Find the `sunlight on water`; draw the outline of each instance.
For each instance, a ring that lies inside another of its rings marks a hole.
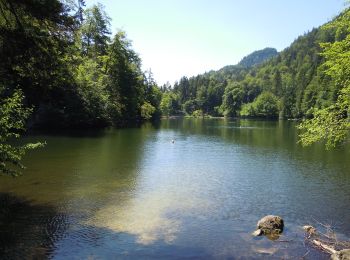
[[[176,239],[177,234],[180,230],[181,226],[181,221],[167,217],[167,212],[171,210],[183,210],[184,205],[174,204],[173,198],[164,198],[162,194],[156,192],[140,198],[131,200],[128,204],[121,207],[112,205],[108,205],[97,212],[93,218],[87,222],[87,224],[110,229],[117,232],[125,232],[137,236],[137,242],[143,244],[148,245],[158,240],[163,240],[167,243],[170,243]]]
[[[34,136],[27,139],[47,140],[47,146],[28,155],[25,162],[28,168],[23,177],[17,179],[3,178],[0,184],[0,198],[3,214],[0,220],[0,254],[6,252],[9,259],[25,257],[62,259],[71,258],[85,259],[90,258],[218,258],[299,258],[309,250],[311,258],[324,259],[325,255],[304,245],[304,236],[301,226],[317,221],[334,224],[340,239],[349,239],[350,160],[350,150],[345,146],[333,151],[326,151],[319,144],[309,148],[302,148],[296,144],[297,134],[293,122],[208,119],[177,119],[162,121],[160,125],[154,126],[147,124],[140,128],[107,130],[100,134],[88,136]],[[266,214],[276,214],[285,218],[286,228],[280,240],[291,241],[287,243],[274,242],[262,237],[256,238],[251,236],[259,219]]]
[[[142,187],[136,187],[137,192],[131,198],[120,205],[114,202],[119,200],[119,196],[117,193],[114,199],[109,199],[109,203],[97,211],[95,215],[85,223],[92,226],[111,229],[116,232],[123,232],[137,236],[137,242],[141,244],[148,245],[160,240],[170,244],[176,239],[179,232],[183,231],[181,216],[185,216],[193,213],[202,214],[209,208],[208,202],[202,198],[196,198],[195,194],[191,195],[180,187],[174,188],[177,183],[173,183],[167,184],[160,181],[158,187],[152,187],[153,191],[144,191],[152,183],[141,183]],[[148,181],[153,182],[152,177]]]

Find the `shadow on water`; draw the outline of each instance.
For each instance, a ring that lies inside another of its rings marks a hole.
[[[38,205],[33,205],[30,201],[16,197],[8,193],[0,193],[0,255],[2,259],[20,259],[24,257],[32,259],[35,258],[44,258],[49,256],[55,247],[55,242],[61,238],[68,227],[67,217],[63,214],[58,213],[53,207]]]
[[[106,129],[108,130],[108,128],[102,128],[100,129],[87,129],[83,131],[80,129],[56,129],[40,130],[36,130],[34,129],[27,132],[26,135],[29,136],[33,137],[38,136],[51,136],[56,137],[54,136],[77,137],[87,137],[96,138],[104,136],[106,132]]]
[[[102,137],[114,130],[122,129],[126,129],[125,127],[121,128],[115,127],[104,127],[100,128],[74,129],[32,129],[27,132],[26,136],[36,137],[35,136],[69,137],[82,137],[97,138]],[[136,123],[127,125],[127,129],[134,129],[149,128],[160,129],[161,125],[161,119],[155,119],[148,122],[140,123]]]

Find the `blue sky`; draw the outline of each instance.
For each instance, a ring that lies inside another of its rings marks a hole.
[[[126,31],[128,38],[132,41],[134,50],[141,56],[143,69],[151,69],[158,84],[162,84],[168,81],[172,84],[183,76],[193,76],[214,69],[218,69],[226,65],[235,64],[246,55],[254,51],[267,47],[273,47],[280,51],[289,46],[297,37],[330,20],[344,8],[344,0],[209,0],[86,0],[87,6],[100,2],[105,6],[105,10],[112,19],[112,29],[114,33],[119,29]]]

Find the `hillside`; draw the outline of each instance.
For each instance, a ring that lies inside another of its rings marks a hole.
[[[246,67],[250,67],[261,64],[262,63],[269,59],[274,57],[278,55],[278,53],[276,49],[274,48],[266,48],[261,50],[255,51],[252,53],[244,57],[238,64],[239,65]]]
[[[163,99],[162,106],[163,114],[169,115],[188,114],[192,114],[195,110],[201,114],[219,115],[219,108],[222,103],[222,98],[228,81],[242,81],[250,69],[255,66],[265,62],[277,55],[276,49],[270,48],[265,48],[265,49],[253,52],[242,59],[238,64],[225,66],[217,71],[212,71],[189,78],[185,77],[181,77],[180,81],[175,83],[172,90],[163,88]]]
[[[202,115],[206,114],[215,116],[270,117],[293,118],[308,117],[312,115],[315,109],[327,107],[335,102],[339,93],[339,87],[326,73],[324,67],[325,60],[322,54],[322,46],[344,39],[349,33],[348,29],[349,21],[348,22],[349,10],[347,9],[335,19],[327,24],[314,29],[298,38],[288,47],[277,55],[276,50],[269,48],[254,52],[246,57],[237,65],[226,66],[218,71],[214,71],[189,78],[184,77],[171,89],[171,95],[166,93],[162,98],[171,99],[170,103],[163,102],[163,109],[166,104],[174,104],[186,114]],[[340,19],[344,19],[343,23],[336,23]]]

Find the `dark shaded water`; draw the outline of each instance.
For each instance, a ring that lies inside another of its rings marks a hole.
[[[350,146],[344,146],[332,151],[325,151],[321,144],[302,149],[297,143],[297,135],[294,123],[285,121],[234,121],[219,119],[175,119],[162,121],[157,127],[147,124],[137,129],[108,130],[90,135],[34,136],[27,140],[46,140],[47,144],[45,148],[31,152],[25,159],[27,169],[21,178],[0,177],[0,258],[51,258],[55,259],[118,258],[173,258],[249,258],[301,258],[308,250],[307,259],[328,259],[327,255],[318,252],[305,244],[301,226],[318,222],[332,224],[341,239],[350,239]],[[285,218],[286,228],[279,242],[274,242],[262,237],[254,238],[250,235],[259,219],[266,214],[276,214]]]

